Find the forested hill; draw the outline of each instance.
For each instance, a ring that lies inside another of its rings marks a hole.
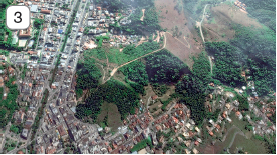
[[[276,32],[276,0],[241,0],[241,2],[246,4],[247,8],[246,8],[248,13],[253,17],[258,19],[259,21],[267,26],[275,32]]]
[[[262,29],[255,29],[252,27],[245,27],[238,25],[234,27],[236,33],[234,39],[230,40],[230,44],[225,42],[208,42],[205,44],[205,48],[208,53],[213,55],[215,58],[214,78],[215,78],[226,84],[234,87],[239,86],[246,85],[240,74],[242,70],[248,69],[251,71],[245,76],[250,76],[251,78],[247,80],[253,80],[255,85],[256,90],[260,96],[268,94],[271,90],[275,90],[276,84],[276,36],[274,31],[265,27]]]

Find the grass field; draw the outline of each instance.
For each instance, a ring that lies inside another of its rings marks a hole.
[[[103,122],[106,116],[107,118],[107,125],[112,128],[112,131],[116,131],[118,127],[122,125],[121,118],[121,116],[116,105],[112,103],[110,103],[104,102],[101,108],[101,113],[98,115],[97,122],[100,126],[105,126]]]

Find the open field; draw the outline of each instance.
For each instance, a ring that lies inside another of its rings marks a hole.
[[[144,102],[146,106],[148,99],[152,96],[156,95],[152,89],[151,85],[149,83],[147,87],[146,85],[144,88],[146,92],[146,95],[145,96],[141,96],[141,98],[143,102],[143,104]]]
[[[97,121],[98,124],[102,124],[100,123],[103,122],[105,117],[107,116],[108,117],[107,121],[108,127],[111,127],[113,131],[116,131],[118,127],[122,125],[121,118],[121,116],[116,105],[112,103],[110,103],[104,102],[101,108],[101,112],[98,116]]]
[[[236,32],[232,29],[232,25],[233,23],[237,24],[240,24],[244,26],[253,26],[257,28],[261,28],[262,26],[257,20],[250,18],[247,14],[242,12],[236,7],[232,4],[227,4],[223,3],[219,5],[214,7],[209,7],[208,16],[205,16],[208,18],[205,18],[202,24],[203,33],[206,41],[227,41],[233,38],[235,33]]]
[[[162,28],[166,28],[172,35],[174,33],[176,26],[178,29],[177,33],[178,35],[177,39],[173,38],[170,34],[166,33],[167,40],[166,49],[167,49],[181,60],[188,64],[188,66],[192,66],[192,61],[190,60],[190,56],[195,55],[201,52],[202,46],[200,42],[196,42],[194,38],[195,38],[200,41],[201,39],[197,34],[197,33],[194,28],[195,23],[192,22],[187,20],[187,18],[183,12],[182,10],[179,15],[179,13],[174,8],[177,3],[181,3],[179,4],[182,5],[182,1],[168,0],[159,0],[155,1],[155,3],[156,8],[161,11],[160,12],[159,20]]]
[[[165,101],[169,99],[171,94],[175,93],[175,85],[169,85],[171,86],[166,86],[169,88],[165,94],[162,96],[158,98],[160,99],[162,99],[160,100]]]
[[[230,148],[230,153],[237,153],[236,148],[242,148],[244,152],[245,151],[251,154],[267,154],[267,152],[264,146],[264,142],[260,140],[252,138],[250,139],[246,139],[245,137],[238,135],[235,138],[235,139],[232,146]]]
[[[207,154],[211,153],[210,154],[220,153],[229,146],[230,142],[231,142],[234,135],[237,131],[239,131],[238,129],[234,128],[232,128],[232,129],[228,131],[228,133],[224,142],[217,141],[215,144],[216,145],[209,145],[207,142],[207,146],[204,148],[199,149],[202,150],[201,153]]]

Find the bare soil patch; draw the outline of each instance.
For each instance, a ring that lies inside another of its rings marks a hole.
[[[173,0],[159,0],[155,1],[155,3],[156,8],[160,11],[159,21],[162,28],[166,28],[172,35],[176,25],[177,28],[178,26],[178,34],[182,34],[178,36],[178,40],[174,39],[171,35],[167,34],[166,33],[167,41],[166,48],[176,56],[186,63],[190,66],[192,66],[192,60],[190,60],[190,55],[195,55],[200,52],[203,47],[200,43],[201,42],[196,42],[195,40],[201,41],[201,39],[197,34],[197,33],[194,28],[195,24],[195,23],[190,20],[186,20],[190,17],[186,17],[184,13],[182,12],[179,14],[177,10],[173,9],[177,3],[177,1]],[[189,48],[184,45],[188,45],[189,42],[190,48]]]
[[[191,60],[190,58],[191,56],[195,56],[199,54],[201,51],[200,49],[196,49],[196,46],[191,46],[191,48],[188,48],[182,44],[182,43],[178,41],[171,35],[167,33],[166,32],[167,41],[166,45],[166,49],[168,49],[171,53],[177,57],[182,61],[185,62],[190,68],[193,64],[192,58]],[[190,40],[189,41],[190,43]]]
[[[144,104],[145,102],[145,106],[146,105],[149,98],[150,97],[156,95],[152,89],[151,85],[149,84],[147,84],[149,85],[144,87],[146,92],[146,95],[141,97],[141,98]]]

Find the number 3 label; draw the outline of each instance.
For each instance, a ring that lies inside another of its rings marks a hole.
[[[20,5],[22,6],[9,6],[6,11],[6,24],[9,29],[14,30],[18,30],[27,29],[30,25],[31,20],[30,19],[30,11],[28,7],[23,5],[24,6]]]
[[[13,20],[17,23],[21,23],[22,22],[22,18],[21,18],[22,14],[21,12],[16,12],[15,15],[15,17],[18,13],[19,15],[20,16],[16,17],[20,19],[19,21]]]

